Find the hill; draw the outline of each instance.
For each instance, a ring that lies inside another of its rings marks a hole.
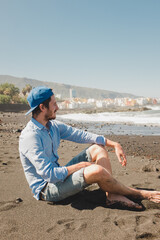
[[[13,84],[21,90],[28,84],[29,84],[33,87],[45,85],[46,86],[52,88],[56,95],[61,95],[62,99],[67,98],[70,96],[70,89],[74,89],[74,90],[76,93],[76,97],[81,98],[93,98],[97,99],[112,98],[110,99],[119,98],[129,97],[132,98],[136,98],[137,96],[131,94],[125,93],[121,93],[105,90],[98,89],[92,88],[78,87],[78,86],[63,84],[52,82],[46,82],[32,79],[26,78],[21,78],[5,75],[0,75],[0,84],[6,83],[11,83]]]

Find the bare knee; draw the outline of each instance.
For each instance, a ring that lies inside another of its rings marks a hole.
[[[107,157],[108,155],[108,154],[104,146],[95,144],[93,145],[90,147],[89,146],[89,151],[93,162],[97,160],[100,156],[103,157]]]
[[[106,149],[105,148],[103,145],[94,144],[88,148],[92,150],[90,151],[96,151],[98,152]]]
[[[84,171],[84,175],[85,181],[89,184],[95,183],[99,183],[101,181],[105,179],[109,179],[110,177],[110,173],[105,169],[101,166],[96,164],[94,164],[90,166],[85,168]]]

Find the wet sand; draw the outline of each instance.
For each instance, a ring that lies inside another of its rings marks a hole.
[[[160,204],[155,204],[144,200],[141,202],[143,206],[143,211],[133,211],[125,209],[116,209],[106,208],[105,203],[105,194],[100,190],[96,184],[89,187],[84,191],[71,198],[57,204],[53,204],[42,201],[38,201],[34,199],[26,181],[20,161],[18,150],[18,142],[20,133],[29,119],[29,117],[25,117],[23,113],[1,113],[0,114],[0,192],[0,235],[2,240],[5,239],[51,239],[55,240],[62,239],[72,239],[76,240],[83,239],[115,239],[119,240],[142,239],[160,239]],[[113,149],[108,149],[109,154],[113,170],[113,175],[119,180],[130,187],[152,189],[160,190],[160,136],[120,136],[110,135],[110,139],[120,142],[124,148],[126,153],[128,162],[127,167],[122,168],[115,156]],[[62,141],[59,151],[60,160],[60,164],[63,165],[82,150],[89,145],[80,144],[64,141]]]

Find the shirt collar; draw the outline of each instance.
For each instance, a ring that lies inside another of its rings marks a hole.
[[[44,129],[48,129],[46,127],[33,118],[31,118],[32,123],[36,125],[36,127],[40,129],[40,130]],[[48,123],[49,129],[51,125],[51,124],[49,121]]]

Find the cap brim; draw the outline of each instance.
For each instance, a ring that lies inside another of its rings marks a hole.
[[[36,106],[32,108],[26,113],[24,114],[26,115],[30,114],[37,106]]]

